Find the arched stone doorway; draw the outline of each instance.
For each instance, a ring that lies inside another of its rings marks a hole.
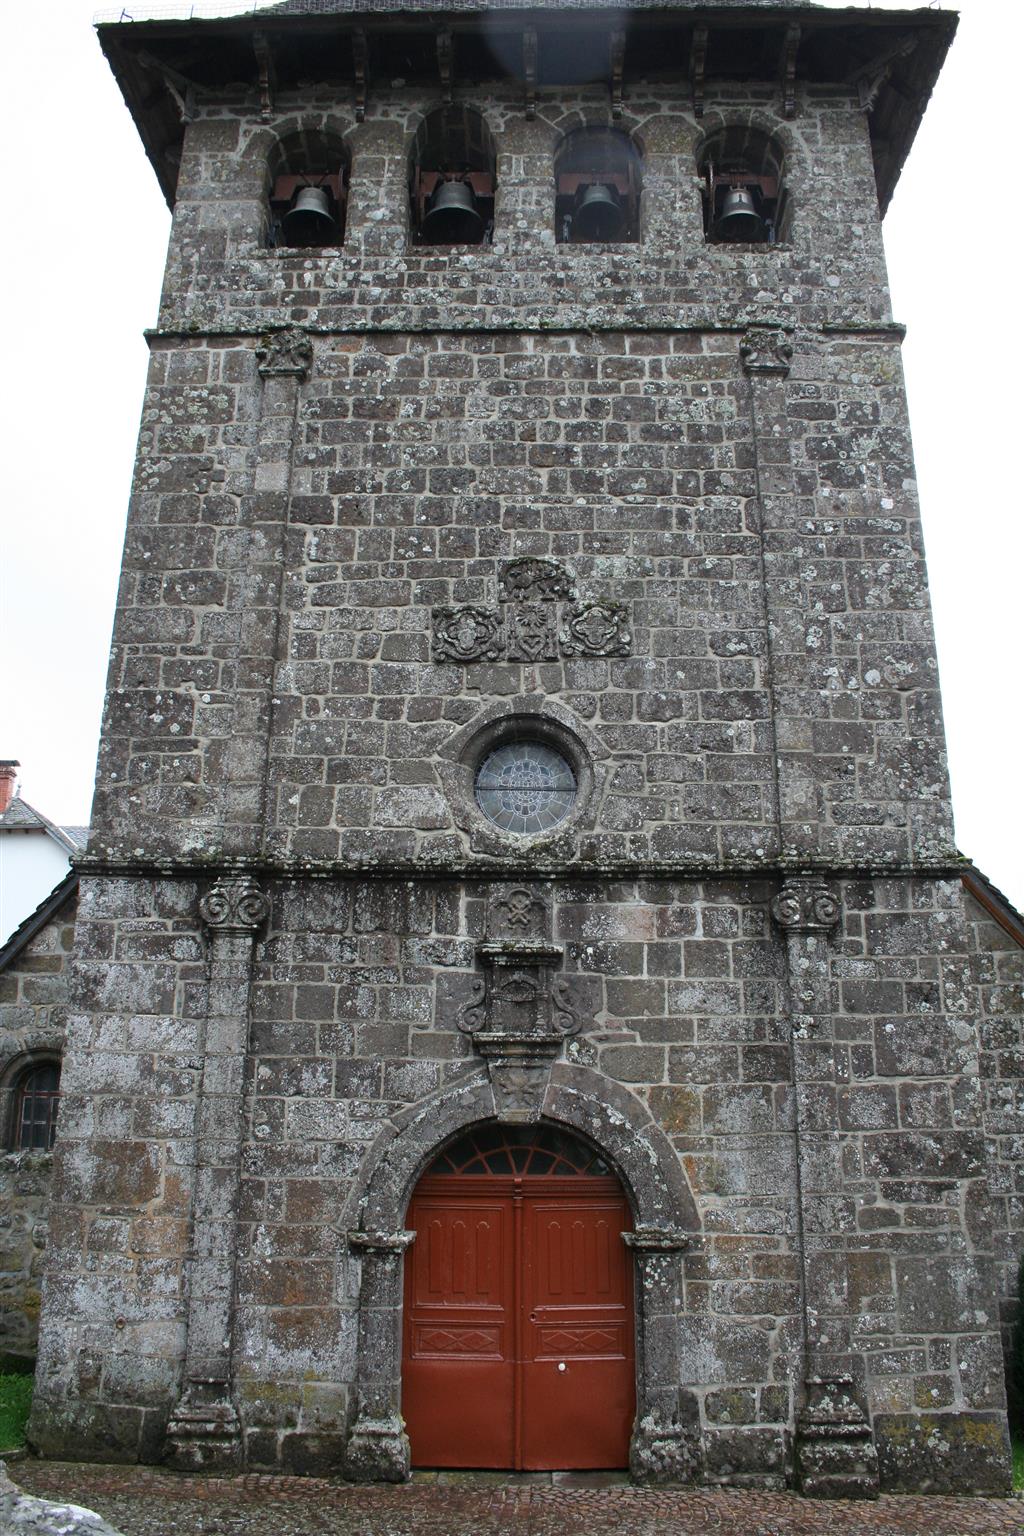
[[[402,1386],[402,1408],[414,1466],[535,1470],[617,1468],[627,1466],[635,1411],[633,1260],[623,1238],[633,1224],[624,1189],[607,1162],[576,1135],[552,1125],[502,1125],[491,1122],[466,1131],[434,1158],[414,1189],[405,1226],[416,1235],[405,1262]]]
[[[700,1233],[699,1215],[677,1155],[644,1103],[623,1086],[586,1067],[555,1062],[539,1109],[542,1122],[576,1132],[601,1153],[625,1189],[634,1224],[626,1242],[634,1256],[636,1410],[629,1452],[630,1470],[639,1481],[682,1480],[698,1474],[699,1445],[680,1402],[682,1375],[678,1320],[682,1301],[681,1254]],[[360,1260],[355,1392],[345,1463],[347,1475],[356,1481],[404,1480],[410,1473],[410,1450],[402,1415],[403,1260],[416,1235],[403,1225],[413,1189],[437,1153],[461,1131],[485,1121],[500,1121],[486,1068],[476,1068],[396,1116],[371,1149],[342,1219],[351,1251]]]

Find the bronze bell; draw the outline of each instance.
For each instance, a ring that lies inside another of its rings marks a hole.
[[[574,241],[590,243],[614,242],[622,239],[625,227],[625,216],[619,199],[613,188],[603,183],[593,183],[582,189],[577,208],[572,218],[571,231]]]
[[[717,239],[751,242],[762,241],[765,237],[766,229],[764,221],[757,212],[749,189],[741,186],[729,188],[723,202],[722,211],[715,225],[714,234]]]
[[[421,230],[422,237],[427,243],[442,244],[479,243],[483,233],[485,223],[477,210],[472,187],[464,181],[443,181],[436,188],[430,199]]]
[[[330,243],[337,235],[338,226],[331,212],[329,193],[324,187],[305,186],[299,188],[292,206],[282,220],[282,240],[285,245],[299,247],[320,246]]]

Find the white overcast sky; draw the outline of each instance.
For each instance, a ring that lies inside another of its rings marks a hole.
[[[74,824],[88,819],[109,637],[147,355],[141,331],[154,322],[170,216],[92,30],[92,0],[23,0],[6,11],[0,106],[8,226],[0,257],[7,304],[3,411],[7,492],[2,535],[2,665],[0,669],[0,758],[19,758],[24,798],[55,820]],[[1024,8],[1020,0],[962,0],[960,29],[884,225],[896,316],[910,328],[904,351],[937,633],[959,846],[1019,907],[1024,905],[1024,818],[1021,813],[1021,611],[1024,606],[1020,306],[1024,188],[1012,155],[1019,134]],[[888,0],[876,9],[907,9]]]

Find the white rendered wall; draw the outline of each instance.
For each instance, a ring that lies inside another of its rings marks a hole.
[[[70,856],[43,830],[0,832],[0,944],[5,943],[9,936],[64,878],[70,867]]]

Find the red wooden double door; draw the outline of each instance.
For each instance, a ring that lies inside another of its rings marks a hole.
[[[402,1403],[414,1466],[527,1469],[615,1468],[626,1466],[635,1402],[631,1257],[620,1235],[633,1225],[621,1185],[588,1147],[551,1127],[488,1127],[469,1132],[430,1166],[412,1197],[407,1225],[418,1234],[406,1258]]]

